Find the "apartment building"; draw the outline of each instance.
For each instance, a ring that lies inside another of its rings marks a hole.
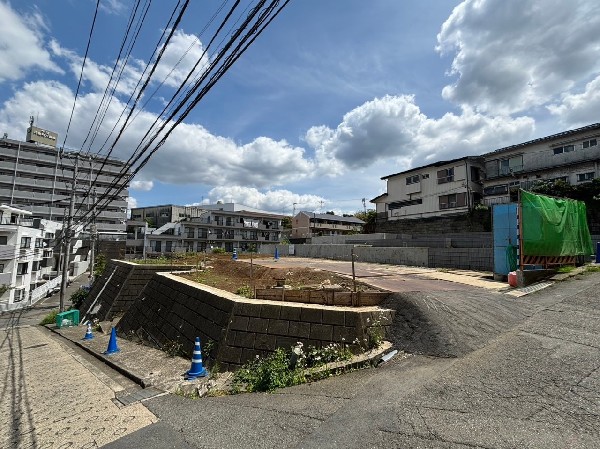
[[[330,214],[325,214],[303,211],[301,211],[292,218],[292,226],[291,239],[304,239],[316,236],[345,235],[349,234],[360,233],[365,222],[355,217],[346,217]]]
[[[440,161],[380,178],[387,181],[387,188],[385,193],[374,198],[370,202],[375,203],[378,220],[394,220],[445,216],[465,213],[481,202],[483,191],[483,177],[484,161],[482,157],[473,157],[469,156],[447,161]]]
[[[126,171],[124,162],[114,159],[81,154],[75,151],[60,151],[56,148],[57,134],[35,127],[32,122],[27,131],[27,141],[12,140],[5,134],[0,140],[0,204],[4,204],[32,212],[32,217],[55,221],[62,221],[68,211],[72,180],[75,167],[77,163],[77,193],[75,201],[76,216],[84,214],[92,207],[93,195],[84,196],[92,187],[93,182],[98,197],[104,194],[111,195],[127,183],[119,177],[122,171]],[[127,202],[128,192],[126,187],[96,217],[97,229],[100,234],[124,233],[127,214]]]
[[[126,255],[128,259],[140,258],[145,253],[149,257],[155,257],[164,254],[188,252],[201,252],[219,247],[230,253],[235,249],[242,252],[254,248],[258,249],[263,243],[276,244],[281,242],[282,227],[281,222],[284,216],[263,211],[239,204],[229,203],[189,207],[168,205],[132,209],[132,220],[128,221],[126,248]],[[174,221],[168,221],[157,228],[151,227],[142,218],[154,217],[165,219],[159,215],[169,213]]]
[[[45,296],[48,291],[59,286],[61,279],[54,270],[55,258],[54,247],[56,235],[61,228],[63,224],[42,219],[33,219],[31,212],[0,204],[0,311],[10,310],[31,304]]]
[[[486,176],[484,180],[484,203],[488,205],[507,203],[516,200],[516,193],[519,188],[528,189],[536,183],[559,180],[572,185],[588,182],[600,176],[599,166],[600,156],[600,123],[596,123],[584,127],[555,134],[545,137],[499,149],[484,155]]]

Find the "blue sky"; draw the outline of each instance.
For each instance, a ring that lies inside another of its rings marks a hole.
[[[596,0],[468,0],[462,1],[400,0],[293,0],[199,104],[131,184],[131,205],[188,204],[226,200],[287,214],[295,210],[353,212],[362,209],[361,198],[371,199],[386,190],[380,177],[437,160],[487,152],[508,145],[599,121],[600,101],[600,34],[600,6]],[[95,6],[93,0],[0,1],[0,132],[23,140],[30,114],[37,117],[37,126],[58,132],[63,142]],[[148,102],[116,147],[116,155],[126,159],[147,129],[210,38],[213,27],[200,36],[201,30],[222,3],[228,8],[233,2],[193,0],[151,84],[151,92],[163,78],[166,82]],[[81,148],[116,58],[134,0],[102,0],[67,146]],[[91,151],[97,152],[123,108],[142,67],[147,62],[176,1],[153,1],[128,66]],[[166,75],[188,48],[189,52],[173,74]],[[242,7],[255,4],[245,0]]]

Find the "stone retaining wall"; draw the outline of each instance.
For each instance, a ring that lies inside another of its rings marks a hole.
[[[191,353],[195,337],[200,337],[205,347],[210,340],[211,351],[205,350],[204,357],[218,362],[224,369],[232,369],[255,357],[273,352],[278,347],[288,348],[300,341],[307,345],[322,347],[332,342],[347,343],[367,337],[369,331],[386,331],[388,324],[392,322],[394,311],[375,307],[338,307],[249,299],[166,273],[156,273],[122,318],[117,327],[120,335],[135,334],[163,348],[179,342],[184,350]]]
[[[362,292],[338,291],[325,289],[313,290],[291,290],[275,287],[277,288],[256,289],[256,298],[274,301],[279,301],[298,302],[312,304],[343,306],[373,306],[378,305],[386,299],[391,294],[387,292],[366,291]]]
[[[126,312],[131,304],[150,280],[154,273],[159,272],[185,270],[190,269],[190,266],[154,265],[146,265],[117,260],[110,260],[107,265],[101,277],[95,281],[89,295],[80,308],[82,320],[87,317],[95,310],[94,316],[103,321],[112,319]]]

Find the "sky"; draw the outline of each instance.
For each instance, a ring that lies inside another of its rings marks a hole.
[[[250,47],[188,115],[130,184],[130,207],[169,204],[189,205],[227,201],[288,215],[300,211],[351,213],[374,206],[368,201],[386,191],[381,177],[441,160],[478,154],[600,121],[600,3],[596,0],[339,0],[292,0]],[[176,0],[152,1],[100,127],[93,122],[118,55],[135,0],[101,0],[71,124],[66,135],[97,0],[0,0],[0,132],[22,141],[31,115],[37,126],[59,133],[58,141],[69,148],[103,154],[102,146],[124,109],[167,24]],[[214,58],[215,51],[203,53],[216,26],[210,19],[223,5],[227,12],[234,0],[192,1],[134,114],[135,118],[115,148],[113,156],[126,160],[198,59],[200,70]],[[254,1],[242,0],[240,9],[254,6]],[[86,138],[91,128],[97,135],[96,139]]]

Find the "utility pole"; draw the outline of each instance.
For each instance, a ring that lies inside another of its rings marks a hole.
[[[91,243],[90,262],[90,274],[89,278],[90,282],[90,286],[94,282],[95,266],[95,251],[97,231],[96,222],[96,189],[94,188],[92,192],[93,209],[92,218],[92,222],[90,226],[90,239]]]
[[[69,214],[67,218],[67,224],[66,229],[63,229],[64,247],[64,257],[62,271],[62,278],[60,294],[59,312],[64,312],[64,299],[67,286],[70,256],[71,241],[73,232],[73,219],[74,211],[78,169],[79,154],[76,154],[73,169],[72,188],[69,209]]]
[[[366,198],[362,198],[362,200],[364,211],[365,217],[366,215]]]

